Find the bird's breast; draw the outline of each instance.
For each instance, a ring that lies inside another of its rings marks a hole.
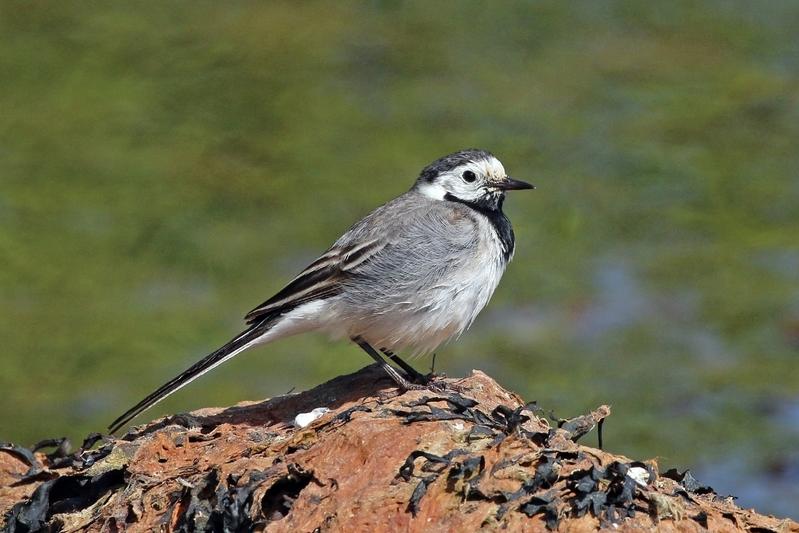
[[[360,336],[375,347],[421,354],[431,352],[444,343],[461,335],[472,323],[491,298],[503,274],[506,263],[502,254],[502,245],[498,240],[489,237],[486,242],[474,249],[465,260],[450,267],[432,283],[417,285],[416,290],[387,298],[378,296],[378,300],[366,313],[350,308],[338,316],[347,316],[348,336]]]

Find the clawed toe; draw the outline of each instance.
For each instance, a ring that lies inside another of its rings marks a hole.
[[[442,374],[434,374],[432,373],[427,375],[422,375],[418,382],[409,384],[410,386],[405,390],[425,390],[438,393],[444,393],[455,390],[452,385],[446,381],[446,377]]]

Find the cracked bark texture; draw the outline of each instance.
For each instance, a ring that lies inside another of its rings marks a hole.
[[[122,438],[94,436],[73,454],[59,441],[43,443],[56,450],[48,454],[12,445],[0,446],[0,511],[4,531],[476,531],[589,531],[604,528],[626,531],[799,531],[799,523],[738,508],[731,498],[718,496],[687,473],[659,472],[655,461],[636,461],[575,442],[611,413],[605,405],[582,417],[554,422],[546,419],[539,410],[477,370],[464,379],[446,379],[453,387],[450,392],[412,391],[400,394],[375,365],[302,393],[168,417],[132,429]],[[293,425],[295,417],[323,406],[330,410],[303,429]]]

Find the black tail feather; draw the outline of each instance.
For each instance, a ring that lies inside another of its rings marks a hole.
[[[197,378],[212,368],[220,364],[232,356],[232,354],[268,331],[269,327],[262,322],[242,333],[217,350],[205,357],[146,397],[115,420],[109,426],[109,433],[114,433],[138,415]]]

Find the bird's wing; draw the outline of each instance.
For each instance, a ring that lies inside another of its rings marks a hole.
[[[327,298],[342,293],[345,285],[357,277],[360,284],[370,288],[391,286],[391,293],[408,294],[430,285],[430,276],[439,279],[442,266],[447,267],[469,259],[472,237],[464,217],[451,217],[461,208],[447,209],[442,204],[406,194],[375,210],[348,230],[329,250],[310,265],[277,294],[246,315],[249,326],[245,331],[162,386],[114,421],[110,427],[113,433],[142,412],[205,373],[250,347],[266,334],[280,316],[307,302]],[[363,305],[376,305],[384,302],[384,298],[363,297]],[[359,291],[368,296],[369,290]]]
[[[340,284],[357,266],[365,264],[386,246],[386,241],[370,239],[356,243],[335,245],[274,296],[247,314],[248,329],[214,352],[205,357],[149,395],[114,421],[109,427],[112,434],[139,414],[205,373],[245,350],[270,330],[275,320],[281,315],[309,301],[328,298],[342,292]]]
[[[381,252],[388,244],[388,240],[376,238],[358,242],[343,244],[336,244],[304,270],[285,287],[276,294],[249,312],[245,317],[249,325],[287,312],[303,304],[314,300],[325,299],[339,294],[342,289],[341,283],[349,274]]]
[[[437,283],[451,269],[458,268],[473,260],[476,243],[476,223],[470,209],[454,203],[431,200],[412,192],[401,196],[376,209],[354,225],[325,253],[312,263],[283,289],[247,314],[246,319],[250,325],[277,317],[307,302],[328,298],[340,294],[355,276],[362,281],[357,285],[369,287],[374,291],[391,284],[391,292],[416,291]]]

